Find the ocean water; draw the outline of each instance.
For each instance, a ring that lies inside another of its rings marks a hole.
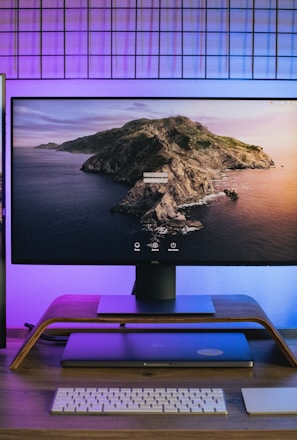
[[[297,262],[297,174],[296,159],[287,158],[284,162],[269,170],[226,171],[223,180],[215,182],[216,194],[206,199],[204,205],[191,207],[191,216],[200,220],[204,225],[203,229],[184,235],[165,235],[156,245],[155,250],[148,246],[151,240],[151,234],[141,229],[138,218],[110,211],[125,195],[128,189],[125,185],[114,182],[110,176],[83,173],[79,168],[89,155],[75,154],[29,148],[14,148],[13,156],[12,217],[12,250],[14,260],[19,262],[58,263],[82,263],[86,264],[128,262],[165,259],[169,261],[190,264],[195,262],[227,264]],[[223,192],[225,187],[233,187],[239,192],[239,199],[235,201],[229,200]]]

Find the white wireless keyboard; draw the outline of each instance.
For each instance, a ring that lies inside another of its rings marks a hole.
[[[61,388],[57,389],[50,414],[81,414],[85,415],[98,414],[134,414],[144,413],[190,414],[227,414],[223,389],[217,388],[107,388]]]

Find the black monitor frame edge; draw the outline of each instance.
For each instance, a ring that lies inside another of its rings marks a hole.
[[[0,348],[6,348],[6,293],[5,260],[5,95],[5,87],[6,79],[5,74],[0,74],[2,90],[1,91],[1,104],[2,132],[1,134],[2,144],[0,147],[2,147],[2,226],[1,230],[2,238],[2,247],[0,250],[0,260],[1,264],[0,267],[1,271],[0,292]]]

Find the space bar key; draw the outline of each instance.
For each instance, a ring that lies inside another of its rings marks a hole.
[[[103,412],[106,413],[124,413],[128,414],[139,413],[162,413],[163,411],[163,407],[161,406],[153,406],[155,407],[147,406],[132,406],[128,407],[124,406],[116,406],[118,407],[104,405]]]

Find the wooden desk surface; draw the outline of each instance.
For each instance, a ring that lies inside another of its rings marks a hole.
[[[59,361],[64,347],[41,341],[33,349],[17,371],[9,371],[9,364],[21,344],[22,339],[8,339],[7,348],[0,350],[0,440],[27,439],[33,440],[52,439],[84,439],[151,440],[160,439],[164,440],[229,439],[270,439],[295,439],[297,434],[297,416],[250,416],[246,413],[241,394],[241,387],[286,386],[297,386],[297,370],[289,365],[271,339],[259,340],[250,340],[255,359],[255,368],[192,368],[186,369],[148,368],[128,368],[64,369],[60,368]],[[164,415],[54,416],[48,414],[55,389],[59,386],[184,386],[221,387],[225,390],[228,412],[227,416],[213,415]]]

